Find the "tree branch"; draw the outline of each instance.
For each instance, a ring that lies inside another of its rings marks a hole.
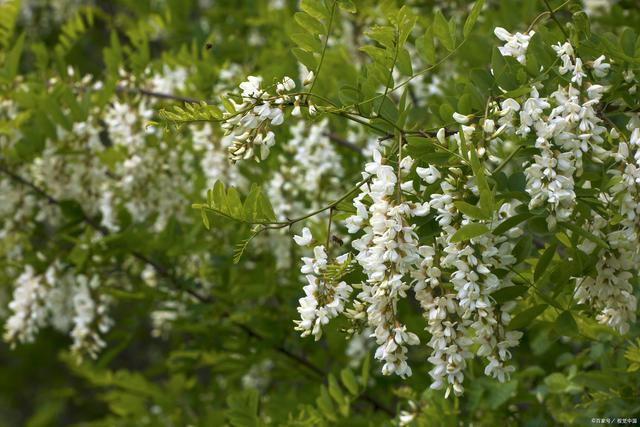
[[[330,132],[325,134],[330,140],[338,145],[345,147],[357,153],[362,154],[362,149],[355,144],[345,139],[339,135],[333,132]]]

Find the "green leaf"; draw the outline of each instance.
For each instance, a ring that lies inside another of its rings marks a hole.
[[[243,240],[234,247],[233,260],[233,264],[238,264],[242,257],[249,243],[255,235],[255,233],[248,238]]]
[[[403,5],[398,12],[395,20],[395,24],[399,35],[398,40],[398,46],[403,47],[405,43],[412,31],[415,25],[417,18],[410,7]]]
[[[274,222],[277,221],[277,218],[271,203],[268,197],[261,192],[259,196],[257,206],[259,217],[268,221]]]
[[[318,62],[314,54],[303,49],[296,47],[291,50],[296,59],[304,65],[309,69],[316,69]]]
[[[396,33],[393,27],[387,26],[383,26],[377,25],[370,28],[363,33],[371,39],[374,40],[386,48],[390,50],[394,50],[396,45]]]
[[[502,221],[493,231],[493,235],[500,235],[508,231],[512,228],[527,220],[534,215],[529,212],[517,214]]]
[[[338,0],[338,4],[341,9],[349,13],[357,13],[357,9],[355,4],[354,4],[352,0]]]
[[[429,26],[423,35],[419,37],[416,41],[416,46],[418,51],[422,57],[428,64],[432,64],[436,62],[436,53],[435,46],[433,40],[433,26]]]
[[[450,28],[448,23],[440,11],[439,10],[435,12],[434,25],[434,34],[448,51],[453,51],[455,45],[453,37],[450,32]]]
[[[228,98],[224,96],[220,96],[221,101],[223,104],[223,106],[227,112],[232,114],[236,113],[236,109],[234,105]]]
[[[300,32],[291,34],[290,39],[295,43],[302,49],[308,52],[315,53],[320,53],[322,50],[322,45],[319,39],[315,36],[305,32]]]
[[[14,33],[15,26],[20,10],[21,2],[18,0],[7,0],[0,3],[0,52],[4,51],[9,45]]]
[[[300,9],[307,13],[316,19],[320,21],[326,20],[330,19],[330,11],[326,7],[323,1],[315,0],[300,0]]]
[[[249,193],[245,199],[243,207],[243,215],[244,219],[248,222],[252,222],[256,219],[257,215],[257,205],[259,197],[261,192],[259,187],[253,183]]]
[[[557,224],[562,227],[566,228],[579,235],[587,239],[592,241],[602,248],[607,249],[609,248],[609,245],[603,240],[592,233],[588,231],[581,227],[579,227],[571,223],[567,222]]]
[[[450,121],[454,112],[453,108],[450,104],[445,102],[445,103],[440,104],[440,106],[438,109],[439,114],[444,123],[446,123]]]
[[[517,263],[521,263],[530,255],[533,244],[533,239],[531,235],[524,235],[516,244],[513,250],[513,254],[515,255]]]
[[[484,4],[484,0],[477,0],[474,5],[470,13],[465,22],[463,29],[463,35],[466,39],[471,32],[481,11]]]
[[[453,243],[459,242],[464,240],[468,240],[479,236],[489,232],[489,228],[485,225],[480,223],[471,223],[462,227],[451,236],[450,241]]]
[[[406,48],[400,48],[396,64],[399,71],[404,74],[410,76],[413,74],[413,70],[410,55]]]
[[[509,329],[521,329],[527,326],[535,319],[545,311],[548,306],[547,304],[539,304],[525,310],[514,317],[508,325]]]
[[[463,201],[457,201],[453,203],[457,209],[464,214],[472,218],[477,219],[482,219],[486,220],[490,219],[490,216],[486,214],[486,212],[480,208]]]
[[[632,29],[627,27],[622,32],[620,36],[620,44],[624,52],[627,56],[632,57],[635,55],[635,49],[636,41],[637,37],[635,33]]]
[[[550,393],[563,393],[570,389],[571,385],[570,381],[566,377],[565,375],[559,372],[555,372],[545,378],[544,383],[549,389]]]
[[[257,414],[258,408],[258,392],[254,389],[249,389],[243,392],[230,394],[227,398],[228,409],[225,413],[233,427],[258,427],[260,424]]]
[[[620,385],[620,376],[616,375],[611,375],[611,373],[605,370],[601,371],[578,372],[572,380],[575,385],[583,386],[609,394],[613,390],[617,389]]]
[[[326,28],[323,23],[319,21],[310,15],[306,13],[302,12],[297,12],[294,16],[294,18],[299,25],[305,30],[309,32],[313,35],[321,35],[326,33]]]
[[[230,187],[227,193],[227,197],[229,214],[234,218],[238,218],[239,219],[243,218],[243,205],[241,200],[237,191],[234,187]]]
[[[224,184],[219,180],[217,180],[214,185],[212,192],[212,204],[209,206],[218,210],[223,213],[229,213],[228,203],[227,196],[225,190]]]
[[[536,265],[534,273],[534,281],[538,282],[538,280],[546,270],[554,255],[556,251],[557,247],[557,243],[554,243],[548,247],[540,257]]]
[[[328,389],[330,395],[338,405],[340,411],[343,416],[347,416],[349,408],[349,402],[348,398],[343,391],[338,382],[333,374],[330,374],[328,378]]]
[[[340,374],[341,380],[344,385],[347,389],[353,396],[357,396],[359,392],[359,386],[356,378],[353,372],[348,367],[341,370]]]
[[[316,403],[324,416],[331,421],[337,421],[337,418],[335,414],[335,410],[334,405],[328,392],[326,387],[323,385],[320,390],[320,396],[316,399]]]
[[[505,90],[513,90],[520,87],[516,77],[516,69],[519,65],[515,59],[510,57],[503,57],[497,48],[494,48],[492,56],[491,65],[495,82],[502,88]]]
[[[497,410],[501,406],[509,401],[509,399],[515,396],[518,388],[518,380],[514,379],[503,383],[497,381],[491,382],[487,388],[488,390],[488,395],[486,400],[489,407],[493,410]]]
[[[216,105],[208,105],[206,102],[202,101],[199,103],[185,103],[184,108],[178,106],[174,106],[170,109],[161,109],[159,112],[159,116],[166,121],[178,124],[194,122],[211,121],[220,121],[223,116],[222,112]]]
[[[573,336],[577,335],[578,331],[578,326],[570,311],[565,311],[556,318],[554,326],[555,329],[558,334],[564,336]]]
[[[17,74],[19,65],[23,50],[25,37],[26,33],[22,33],[14,43],[13,46],[5,56],[4,66],[2,70],[2,79],[8,83],[14,80]]]
[[[480,194],[479,207],[484,213],[486,217],[493,217],[494,201],[493,193],[490,188],[487,181],[484,167],[479,160],[475,147],[469,145],[468,150],[471,167],[475,177],[478,190]],[[466,143],[464,135],[461,129],[460,136],[462,145],[466,148]]]
[[[491,293],[491,297],[499,304],[514,300],[519,297],[526,294],[528,291],[528,287],[521,285],[516,285],[503,288]]]
[[[210,230],[210,225],[208,216],[206,211],[204,210],[206,209],[200,209],[202,220],[204,225],[207,230]]]

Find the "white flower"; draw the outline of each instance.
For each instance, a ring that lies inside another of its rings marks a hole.
[[[483,123],[483,130],[485,133],[492,134],[495,130],[495,122],[491,119],[485,119]]]
[[[497,26],[494,30],[494,34],[502,41],[506,42],[504,46],[498,48],[500,52],[503,56],[510,56],[516,58],[517,61],[523,64],[526,64],[526,53],[530,39],[536,33],[532,31],[528,34],[517,33],[513,35],[503,28]]]
[[[427,168],[417,167],[416,172],[426,183],[431,184],[435,183],[439,179],[441,178],[441,174],[439,170],[432,165],[429,165]]]
[[[594,61],[592,66],[594,73],[595,76],[601,78],[605,77],[608,73],[611,66],[610,64],[604,62],[606,58],[604,57],[606,56],[602,55],[599,57]]]
[[[453,113],[453,118],[456,122],[461,124],[465,124],[469,122],[469,117],[456,112]]]
[[[263,160],[268,156],[271,145],[261,143],[265,139],[271,139],[269,127],[281,125],[284,121],[284,113],[283,109],[286,101],[290,100],[290,96],[285,93],[295,88],[295,82],[289,77],[285,76],[281,82],[276,85],[276,91],[278,95],[274,101],[268,100],[271,95],[261,88],[261,77],[249,76],[247,80],[239,85],[242,92],[243,103],[235,106],[237,110],[244,113],[224,113],[225,120],[221,126],[225,132],[225,136],[229,135],[233,137],[232,144],[227,148],[230,160],[234,162],[245,159],[253,158],[257,161]],[[297,117],[300,113],[299,97],[296,97],[292,115]]]
[[[440,128],[437,132],[436,137],[439,143],[443,145],[446,145],[445,136],[445,130],[444,128]]]
[[[258,98],[261,96],[262,92],[260,88],[261,87],[262,77],[248,76],[247,81],[243,82],[239,86],[242,91],[242,98]]]
[[[283,111],[279,108],[275,108],[273,109],[272,109],[270,114],[269,117],[271,120],[271,124],[274,125],[279,125],[283,123],[284,119],[284,115]]]
[[[6,320],[4,339],[13,345],[17,342],[28,343],[33,341],[36,334],[46,321],[46,313],[44,303],[47,293],[47,288],[43,281],[41,276],[36,275],[33,267],[27,265],[24,272],[17,278],[12,300],[9,304],[9,309],[14,313]]]
[[[314,77],[314,73],[311,69],[304,78],[303,83],[304,86],[306,86],[310,85],[313,81],[315,76]]]
[[[296,235],[293,237],[294,241],[300,246],[306,246],[310,245],[313,239],[312,235],[310,231],[307,227],[304,227],[302,231],[302,236]]]
[[[430,207],[429,202],[423,202],[425,203],[418,204],[413,208],[411,212],[413,216],[417,216],[420,217],[428,215],[430,211]]]
[[[303,257],[302,260],[304,264],[301,269],[301,273],[304,274],[308,284],[304,287],[305,297],[299,299],[298,311],[301,318],[295,321],[295,329],[302,332],[301,336],[314,335],[316,341],[322,337],[322,327],[334,318],[344,311],[345,302],[351,294],[352,288],[343,281],[336,284],[330,281],[325,281],[325,273],[328,263],[327,256],[324,246],[315,246],[313,258]],[[335,261],[343,265],[350,261],[348,257],[339,257],[340,261]]]
[[[296,86],[295,82],[290,77],[286,76],[283,79],[282,83],[284,86],[285,90],[290,91],[292,91]]]
[[[576,83],[578,86],[582,85],[582,79],[587,76],[586,75],[583,70],[582,66],[582,62],[580,58],[576,58],[574,67],[573,71],[573,75],[571,81]]]

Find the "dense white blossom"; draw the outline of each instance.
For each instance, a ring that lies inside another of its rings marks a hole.
[[[324,246],[320,245],[313,248],[313,257],[303,257],[301,271],[307,283],[304,287],[305,297],[299,299],[298,311],[302,319],[295,321],[297,331],[301,331],[303,337],[312,334],[317,341],[322,337],[322,327],[328,323],[330,319],[334,318],[344,311],[345,305],[352,291],[352,287],[348,285],[343,281],[334,280],[327,266],[334,262],[329,260]],[[296,243],[302,246],[308,246],[314,238],[306,227],[301,238],[296,239]],[[346,268],[352,261],[346,253],[335,259],[335,267],[340,268]]]
[[[553,213],[546,218],[550,228],[556,227],[557,222],[567,221],[571,217],[576,203],[575,181],[583,172],[583,157],[588,153],[597,160],[603,157],[602,144],[606,130],[597,114],[596,108],[605,91],[603,86],[591,83],[583,85],[583,79],[587,76],[581,59],[576,57],[572,45],[567,42],[553,46],[561,62],[558,69],[560,74],[570,74],[571,84],[565,87],[560,86],[547,97],[541,97],[539,93],[540,86],[533,85],[529,98],[521,104],[513,99],[505,99],[495,109],[501,131],[496,133],[516,134],[522,137],[526,137],[531,134],[535,137],[535,146],[539,151],[526,166],[525,173],[527,180],[526,190],[532,198],[528,206],[533,209],[548,205]]]
[[[254,158],[259,161],[264,159],[268,156],[270,149],[275,143],[275,134],[270,130],[270,126],[277,126],[282,124],[284,120],[284,104],[292,98],[286,94],[295,88],[295,82],[290,78],[285,76],[283,80],[276,85],[276,91],[279,96],[274,96],[262,87],[262,77],[249,76],[246,81],[240,84],[242,103],[234,106],[236,112],[225,112],[225,120],[222,127],[227,135],[233,135],[233,142],[228,149],[230,160],[235,161],[245,159]]]
[[[531,37],[536,33],[530,30],[527,34],[519,33],[512,34],[502,27],[496,27],[494,33],[499,39],[505,42],[505,45],[497,48],[503,56],[510,56],[515,58],[519,63],[526,64],[526,53]]]
[[[46,285],[43,277],[35,274],[33,267],[28,265],[23,273],[17,278],[13,295],[13,299],[9,304],[9,309],[13,312],[6,322],[5,327],[4,339],[13,345],[17,342],[27,343],[33,341],[36,334],[40,328],[45,325],[47,315],[44,302],[47,295]]]
[[[410,284],[403,278],[419,260],[417,236],[409,220],[414,214],[427,215],[428,209],[405,202],[398,202],[395,195],[398,188],[398,176],[394,168],[384,163],[380,150],[373,150],[373,161],[365,166],[366,175],[372,175],[371,182],[363,187],[362,193],[353,201],[357,213],[346,220],[346,224],[351,234],[361,230],[365,233],[351,244],[358,253],[355,258],[367,276],[367,281],[361,284],[361,291],[352,317],[357,317],[359,312],[365,312],[368,325],[372,328],[378,346],[374,357],[384,362],[382,369],[383,374],[396,374],[402,377],[410,376],[412,372],[407,363],[407,346],[419,344],[418,335],[408,331],[397,316],[397,305],[399,300],[406,297]],[[409,170],[413,161],[406,156],[401,163],[405,170]],[[366,195],[373,201],[369,207],[365,206],[362,201]]]

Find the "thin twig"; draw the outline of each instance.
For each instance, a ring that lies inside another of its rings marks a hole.
[[[548,0],[543,0],[546,6],[549,11],[551,17],[560,29],[565,37],[566,38],[570,37],[569,36],[568,34],[561,23],[557,18],[554,10],[549,3]]]
[[[330,140],[338,145],[342,146],[360,154],[362,154],[362,149],[355,144],[345,139],[339,135],[333,132],[330,132],[325,134]]]

